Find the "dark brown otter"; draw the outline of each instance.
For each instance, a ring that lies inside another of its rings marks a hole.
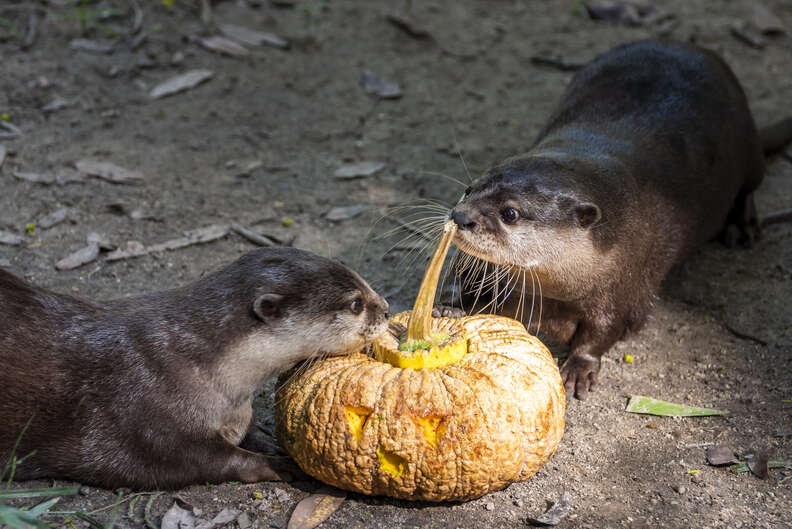
[[[17,458],[34,453],[17,466],[15,479],[64,478],[111,488],[162,489],[207,482],[272,480],[278,477],[264,456],[238,447],[250,423],[252,398],[263,381],[306,359],[320,355],[336,355],[360,349],[387,329],[388,304],[358,275],[345,266],[302,250],[284,248],[254,250],[225,268],[183,288],[108,302],[89,302],[39,289],[0,269],[0,462],[6,463],[18,438]]]
[[[534,330],[539,326],[551,339],[571,344],[571,354],[561,369],[567,392],[583,399],[597,380],[601,356],[627,333],[642,327],[668,269],[702,243],[720,234],[727,243],[752,244],[760,234],[753,193],[763,177],[763,147],[741,86],[725,62],[712,52],[690,45],[644,41],[622,45],[600,56],[575,76],[550,119],[530,149],[495,166],[470,187],[450,215],[460,227],[455,242],[465,252],[508,268],[512,286],[527,273],[527,295],[542,293],[542,317],[522,320]],[[792,119],[764,133],[766,148],[777,148],[792,137]],[[514,316],[519,295],[510,297],[499,312]]]

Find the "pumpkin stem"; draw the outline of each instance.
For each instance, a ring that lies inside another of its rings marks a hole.
[[[444,234],[433,254],[425,273],[408,322],[407,336],[408,340],[426,340],[432,337],[433,333],[431,322],[431,318],[437,286],[442,267],[458,225],[452,220],[448,220],[443,227]]]

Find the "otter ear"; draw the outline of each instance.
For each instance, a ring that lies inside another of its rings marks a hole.
[[[575,217],[579,226],[582,228],[587,228],[593,225],[601,219],[601,210],[596,204],[590,203],[578,203],[574,209]]]
[[[259,296],[254,300],[253,309],[254,313],[260,320],[265,321],[270,319],[279,317],[281,314],[281,310],[280,306],[284,296],[273,293],[266,293]]]

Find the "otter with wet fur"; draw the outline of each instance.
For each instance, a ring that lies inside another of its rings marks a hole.
[[[231,481],[253,482],[278,478],[265,456],[238,447],[250,423],[254,393],[264,380],[293,366],[296,362],[321,355],[336,355],[358,350],[387,329],[388,304],[358,275],[343,265],[301,250],[284,248],[254,250],[225,268],[183,288],[108,302],[90,302],[36,288],[0,268],[0,463],[8,459],[18,439],[15,455],[19,458],[34,453],[16,467],[15,479],[64,478],[111,488],[168,489],[196,483]]]
[[[471,186],[450,214],[459,227],[455,242],[466,253],[511,268],[511,275],[528,274],[524,294],[541,293],[542,317],[524,322],[535,330],[539,326],[552,339],[571,345],[571,354],[561,369],[567,392],[583,399],[597,380],[601,357],[614,343],[644,324],[660,285],[670,268],[701,244],[720,234],[727,244],[751,245],[760,234],[753,193],[763,177],[763,149],[777,148],[792,137],[792,120],[787,120],[759,136],[742,89],[726,63],[713,53],[691,45],[643,41],[620,46],[600,56],[575,76],[550,119],[529,151],[497,164]],[[510,297],[499,312],[515,316],[519,295]]]

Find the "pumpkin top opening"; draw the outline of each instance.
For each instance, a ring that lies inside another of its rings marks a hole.
[[[374,342],[374,356],[379,361],[388,363],[398,368],[408,368],[417,369],[441,367],[456,363],[467,353],[468,341],[458,321],[450,318],[431,318],[429,322],[430,326],[430,338],[426,340],[407,340],[403,325],[407,321],[408,313],[403,313],[394,317],[394,327]]]

